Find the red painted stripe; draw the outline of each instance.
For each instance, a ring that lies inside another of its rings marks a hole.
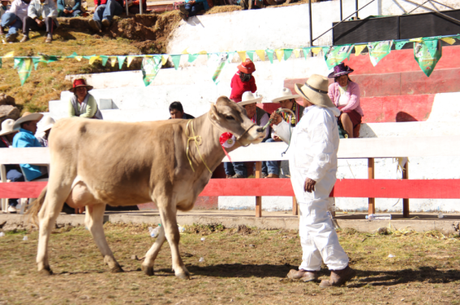
[[[341,179],[336,182],[333,193],[334,197],[390,198],[412,198],[447,199],[460,198],[460,179],[407,180],[363,179]],[[199,196],[294,196],[290,179],[252,179],[211,179],[203,191]],[[38,196],[46,182],[18,182],[14,183],[0,183],[0,198],[34,198]]]

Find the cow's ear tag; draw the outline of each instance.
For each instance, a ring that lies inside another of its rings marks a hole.
[[[229,148],[233,147],[236,142],[236,138],[235,137],[232,133],[226,132],[220,135],[220,142],[223,147],[225,148]]]

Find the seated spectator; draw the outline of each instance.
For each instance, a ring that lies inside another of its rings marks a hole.
[[[136,0],[132,1],[128,1],[128,9],[130,14],[139,14],[140,12],[140,2],[139,0]],[[147,11],[147,4],[146,0],[142,0],[142,5],[143,13],[146,13]]]
[[[6,119],[8,120],[3,121],[1,125],[0,138],[0,148],[7,148],[12,147],[13,139],[17,131],[13,129],[14,124],[14,120],[10,119]],[[5,165],[6,175],[7,180],[14,182],[24,182],[24,177],[19,166],[20,165]],[[19,199],[9,199],[9,203],[8,212],[13,213],[17,212],[16,208],[19,202]]]
[[[112,24],[113,16],[117,15],[121,15],[123,12],[123,7],[124,3],[123,0],[94,0],[95,5],[95,9],[93,17],[89,22],[90,25],[95,31],[100,32],[103,26],[107,28]]]
[[[177,101],[174,102],[169,105],[169,110],[171,117],[168,119],[194,119],[195,117],[186,113],[184,113],[183,107],[181,103]]]
[[[24,18],[27,17],[28,7],[31,0],[14,0],[9,10],[5,12],[2,16],[1,26],[4,30],[7,26],[9,28],[6,37],[6,42],[15,42],[17,38],[18,34],[18,30],[22,28]]]
[[[57,0],[57,3],[58,17],[75,17],[80,16],[82,12],[81,9],[81,0]]]
[[[75,79],[73,83],[73,87],[69,91],[73,92],[74,96],[69,100],[69,116],[72,117],[90,118],[97,119],[103,119],[102,114],[98,108],[96,101],[92,95],[87,92],[94,88],[86,84],[86,79]]]
[[[14,137],[13,142],[13,147],[17,148],[34,147],[43,147],[38,140],[34,135],[37,129],[37,124],[41,119],[44,115],[37,113],[31,113],[25,112],[23,116],[16,121],[13,126],[14,130],[20,130]],[[48,178],[48,175],[46,167],[41,167],[36,165],[26,164],[19,164],[24,174],[27,181],[32,181],[34,180]]]
[[[238,66],[238,71],[233,77],[231,81],[231,90],[230,99],[236,102],[240,102],[242,98],[243,93],[249,91],[253,93],[257,92],[257,87],[255,81],[255,79],[252,74],[256,70],[253,62],[248,58],[243,63]]]
[[[339,119],[339,123],[347,133],[349,138],[359,137],[359,127],[361,123],[363,114],[362,108],[360,106],[360,92],[359,85],[354,82],[349,78],[348,74],[352,73],[354,70],[342,63],[334,67],[334,71],[328,75],[329,78],[334,78],[335,82],[328,86],[328,95],[332,101],[341,112]]]
[[[259,126],[264,126],[268,123],[269,118],[268,114],[262,109],[256,106],[256,103],[258,103],[262,100],[262,96],[253,95],[250,91],[244,93],[242,97],[242,101],[238,104],[244,107],[246,111],[247,115],[252,122]],[[247,178],[247,168],[243,162],[224,162],[224,168],[227,178]],[[266,138],[268,138],[270,128],[266,128]]]
[[[0,20],[3,15],[10,7],[10,0],[3,0],[5,1],[1,1],[0,8]],[[3,28],[0,24],[0,35],[4,35]]]
[[[209,6],[207,0],[185,0],[184,4],[180,5],[180,16],[186,21],[190,17],[196,16],[200,12],[209,10]]]
[[[300,95],[293,95],[291,91],[287,88],[283,88],[279,94],[278,97],[272,100],[272,103],[280,103],[281,108],[288,109],[292,111],[295,115],[295,117],[288,113],[282,112],[281,115],[284,120],[289,123],[290,123],[293,128],[300,119],[300,114],[302,113],[301,108],[296,102],[296,98],[300,98]],[[262,164],[262,176],[268,178],[279,178],[280,170],[278,161],[264,161]],[[274,131],[272,131],[271,136],[264,142],[273,142],[282,141]]]
[[[45,43],[52,43],[52,34],[54,29],[58,27],[58,23],[56,19],[57,15],[57,10],[55,5],[54,0],[32,0],[29,5],[28,10],[28,14],[23,21],[23,33],[24,35],[20,42],[25,42],[29,40],[29,30],[40,31],[46,29],[46,34]]]
[[[40,121],[38,125],[38,129],[36,133],[36,137],[40,143],[43,147],[48,147],[48,140],[51,129],[55,123],[54,119],[48,116],[44,116]]]

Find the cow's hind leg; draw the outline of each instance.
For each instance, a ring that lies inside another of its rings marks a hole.
[[[171,248],[172,264],[176,276],[183,279],[189,279],[190,275],[183,262],[180,256],[179,247],[180,235],[177,224],[176,215],[176,206],[167,201],[170,199],[163,198],[163,200],[158,200],[159,211],[162,223],[164,228],[165,234]]]
[[[88,229],[91,233],[101,253],[104,258],[104,262],[108,265],[112,272],[123,272],[122,268],[115,259],[112,252],[107,243],[103,228],[103,219],[105,208],[105,204],[96,204],[90,207],[88,205],[86,208],[86,212],[85,223]]]
[[[145,274],[150,276],[154,275],[154,262],[162,246],[166,240],[164,229],[163,225],[162,227],[160,227],[159,233],[155,242],[146,254],[145,259],[141,266],[143,271]]]
[[[47,192],[42,206],[38,214],[39,224],[39,231],[37,255],[36,261],[38,266],[38,271],[43,274],[48,275],[52,274],[48,258],[48,245],[51,232],[55,225],[56,220],[60,213],[64,204],[66,198],[70,192],[70,186],[55,187],[54,188],[50,182],[47,188]]]

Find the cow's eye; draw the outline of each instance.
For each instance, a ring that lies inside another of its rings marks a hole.
[[[229,120],[235,120],[233,116],[226,116],[226,119]]]

